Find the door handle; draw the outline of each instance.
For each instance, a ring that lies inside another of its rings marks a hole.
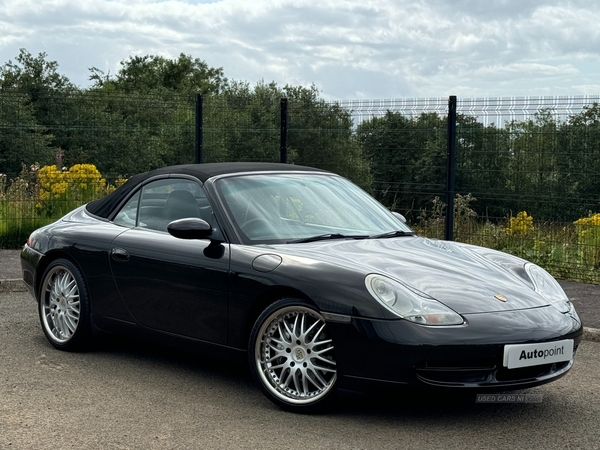
[[[121,248],[113,248],[111,251],[111,255],[114,260],[121,261],[125,261],[129,260],[130,255],[129,254],[125,249]]]

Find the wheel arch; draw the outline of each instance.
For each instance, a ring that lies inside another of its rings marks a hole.
[[[283,298],[297,298],[305,301],[309,303],[319,312],[319,309],[313,300],[304,293],[296,289],[284,286],[277,286],[269,289],[255,298],[250,309],[245,326],[242,345],[247,348],[252,329],[256,321],[262,312],[270,305]]]
[[[84,273],[77,261],[66,251],[62,249],[56,249],[48,252],[44,255],[36,269],[36,277],[34,281],[34,291],[36,294],[36,300],[40,302],[40,292],[41,284],[43,280],[43,276],[50,264],[58,259],[65,259],[72,263],[79,271],[85,282],[87,285],[87,281]]]

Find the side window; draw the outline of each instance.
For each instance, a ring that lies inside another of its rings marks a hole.
[[[140,192],[138,191],[125,205],[114,218],[113,221],[116,224],[128,227],[132,227],[136,226],[137,222],[138,204],[139,204]]]
[[[165,232],[169,223],[175,220],[191,217],[201,218],[215,226],[212,217],[212,210],[209,204],[204,191],[200,185],[190,180],[169,178],[161,180],[157,180],[146,185],[127,203],[114,219],[114,223],[127,226],[135,226]]]

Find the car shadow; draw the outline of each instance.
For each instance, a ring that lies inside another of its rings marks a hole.
[[[339,390],[336,400],[321,415],[351,418],[364,417],[378,417],[408,419],[416,423],[428,422],[434,418],[453,421],[492,419],[497,413],[508,414],[518,417],[532,413],[539,413],[553,407],[558,400],[553,394],[553,390],[542,387],[506,392],[496,392],[495,396],[504,396],[505,402],[477,402],[477,396],[480,392],[432,389],[399,388],[371,393]],[[264,411],[283,412],[264,397],[255,383],[245,360],[228,360],[203,353],[177,349],[166,345],[120,336],[110,336],[96,340],[88,352],[83,353],[86,357],[111,363],[116,360],[120,365],[159,367],[175,376],[179,373],[187,373],[186,383],[197,377],[199,383],[227,393],[231,404],[246,403],[250,397],[254,407]],[[543,403],[511,401],[509,396],[539,395],[543,392]],[[45,347],[52,347],[43,336],[36,335],[36,342]]]

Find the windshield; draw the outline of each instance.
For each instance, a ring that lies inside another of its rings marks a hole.
[[[396,231],[403,231],[411,233],[410,229],[370,196],[352,183],[341,177],[329,174],[298,173],[292,174],[255,174],[220,178],[216,183],[217,190],[243,243],[281,243],[293,241],[300,241],[313,237],[350,238],[365,238]]]

